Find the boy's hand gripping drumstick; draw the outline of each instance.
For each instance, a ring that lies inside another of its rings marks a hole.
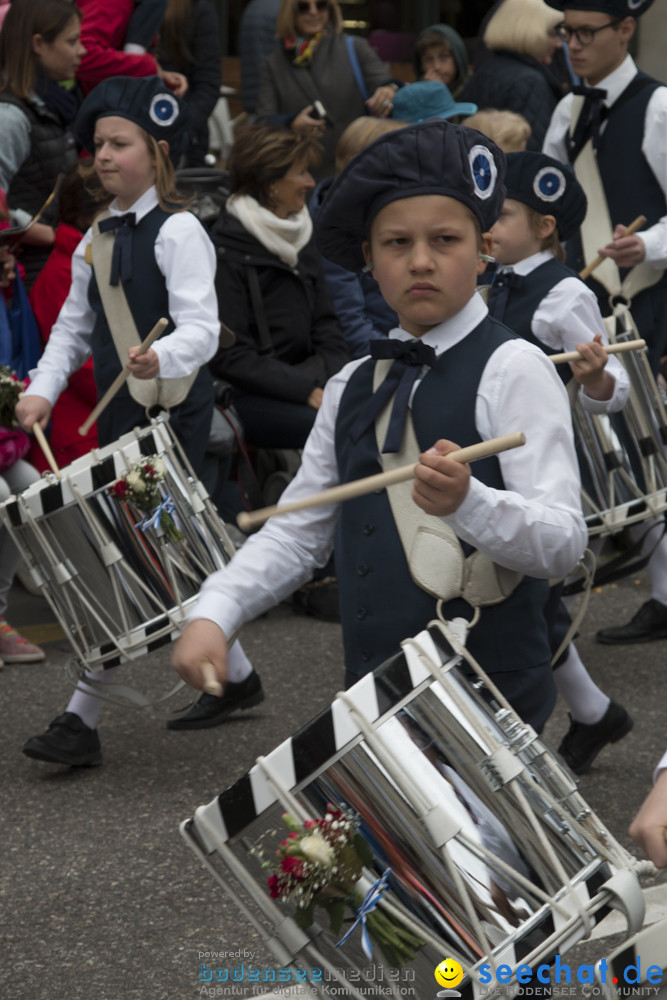
[[[608,258],[602,255],[598,255],[593,261],[579,272],[580,279],[585,281],[593,272],[599,266]],[[633,235],[648,221],[644,215],[640,215],[627,227],[623,235],[628,236]]]
[[[45,435],[39,422],[35,421],[32,426],[31,431],[36,439],[52,471],[58,480],[62,480],[62,474]],[[22,392],[18,397],[20,400],[23,396]]]
[[[260,525],[270,517],[354,498],[413,478],[416,464],[412,463],[389,472],[371,476],[325,490],[313,496],[282,505],[275,505],[248,512],[243,512],[238,515],[237,522],[240,528],[245,531]],[[491,439],[472,446],[448,453],[446,457],[461,463],[466,463],[524,445],[526,440],[525,436],[521,431]]]
[[[92,425],[107,406],[128,378],[130,373],[127,368],[123,368],[112,384],[108,388],[89,416],[79,428],[78,433],[82,436],[88,433]],[[168,324],[168,319],[161,318],[138,348],[136,356],[144,355],[156,339],[158,339]]]
[[[608,354],[616,354],[628,351],[642,349],[646,347],[646,341],[642,339],[636,339],[631,341],[602,345],[604,351]],[[549,359],[555,364],[577,361],[582,359],[582,354],[578,351],[571,351],[558,354],[548,355]]]

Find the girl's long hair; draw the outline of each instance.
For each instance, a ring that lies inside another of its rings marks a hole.
[[[37,34],[50,44],[64,30],[75,16],[81,21],[81,11],[71,0],[15,0],[11,4],[0,31],[0,91],[9,91],[20,100],[29,101],[36,88],[39,59],[33,50],[32,39]]]
[[[186,41],[193,13],[193,7],[196,0],[169,0],[168,6],[160,28],[160,47],[179,68],[183,68],[195,61]]]

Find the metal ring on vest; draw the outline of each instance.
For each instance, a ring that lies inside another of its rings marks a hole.
[[[474,627],[479,620],[481,613],[481,608],[477,605],[474,609],[474,613],[472,619],[467,624],[468,631]],[[437,601],[436,608],[436,613],[439,619],[446,624],[448,621],[443,614],[442,611],[445,601],[441,599]]]
[[[158,403],[156,403],[151,406],[145,408],[145,414],[148,421],[150,422],[158,417],[160,413],[166,413],[168,416],[170,412],[169,408],[165,407]],[[156,414],[151,413],[154,409]]]

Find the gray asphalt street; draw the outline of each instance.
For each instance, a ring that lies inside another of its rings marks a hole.
[[[1,739],[2,933],[0,939],[0,999],[31,1000],[192,1000],[202,994],[198,966],[205,952],[239,951],[252,961],[274,965],[255,934],[183,843],[177,825],[249,769],[258,755],[268,752],[330,702],[343,683],[339,627],[296,616],[284,605],[244,630],[244,646],[264,682],[266,701],[257,709],[229,720],[226,725],[204,732],[171,732],[140,709],[106,705],[99,725],[105,763],[101,768],[70,770],[29,760],[19,752],[24,740],[42,730],[65,706],[70,692],[62,668],[71,651],[63,636],[47,643],[47,664],[6,666],[0,675],[5,715]],[[597,628],[624,620],[649,594],[641,579],[628,579],[593,595],[578,644],[584,660],[600,685],[635,716],[635,728],[625,740],[606,749],[580,784],[583,795],[620,842],[639,855],[627,832],[628,824],[649,788],[652,770],[667,744],[667,641],[626,648],[598,646],[592,639]],[[35,640],[59,633],[43,599],[28,597],[18,584],[13,590],[8,619]],[[173,686],[169,647],[124,670],[123,680],[156,697]],[[650,920],[667,915],[667,878],[663,875],[643,877],[651,907]],[[612,934],[581,944],[573,952],[572,963],[595,961],[611,950],[618,938]],[[555,747],[568,724],[561,703],[547,725],[546,740]]]

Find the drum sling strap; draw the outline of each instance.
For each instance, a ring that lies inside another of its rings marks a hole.
[[[574,171],[588,198],[588,210],[580,231],[584,261],[591,262],[598,256],[598,249],[612,242],[613,227],[592,139],[589,135],[580,151],[574,150],[571,157]],[[595,269],[595,277],[608,293],[612,315],[604,320],[609,337],[613,341],[616,328],[616,316],[623,314],[627,324],[638,334],[630,313],[630,305],[634,296],[657,283],[664,271],[645,261],[631,268],[623,279],[615,262],[608,257]],[[572,103],[570,125],[570,139],[574,134],[577,122],[581,113],[584,100],[583,96],[575,96]],[[633,86],[634,81],[608,111],[607,117],[613,114],[614,110],[635,94],[642,81]]]
[[[424,513],[412,500],[412,481],[389,485],[387,491],[393,515],[412,578],[419,587],[444,602],[461,597],[476,610],[475,621],[479,608],[500,603],[512,594],[523,578],[522,574],[499,565],[477,551],[466,556],[460,542],[453,529],[439,517]],[[385,439],[394,397],[378,416],[375,427],[379,450],[385,472],[417,461],[421,450],[417,442],[410,409],[406,415],[405,428],[401,449],[396,453],[382,453],[382,443]],[[393,360],[377,360],[374,375],[374,391],[384,380]]]
[[[93,267],[105,315],[119,357],[122,365],[130,347],[140,346],[141,340],[121,281],[112,286],[109,281],[115,235],[113,231],[103,233],[99,232],[99,222],[111,216],[108,210],[98,216],[92,227],[93,237],[90,246],[90,260],[86,258]],[[157,405],[168,410],[183,402],[187,396],[200,369],[195,369],[191,374],[180,378],[166,379],[158,377],[150,379],[138,379],[131,375],[127,378],[127,385],[132,398],[140,405],[148,409]]]

